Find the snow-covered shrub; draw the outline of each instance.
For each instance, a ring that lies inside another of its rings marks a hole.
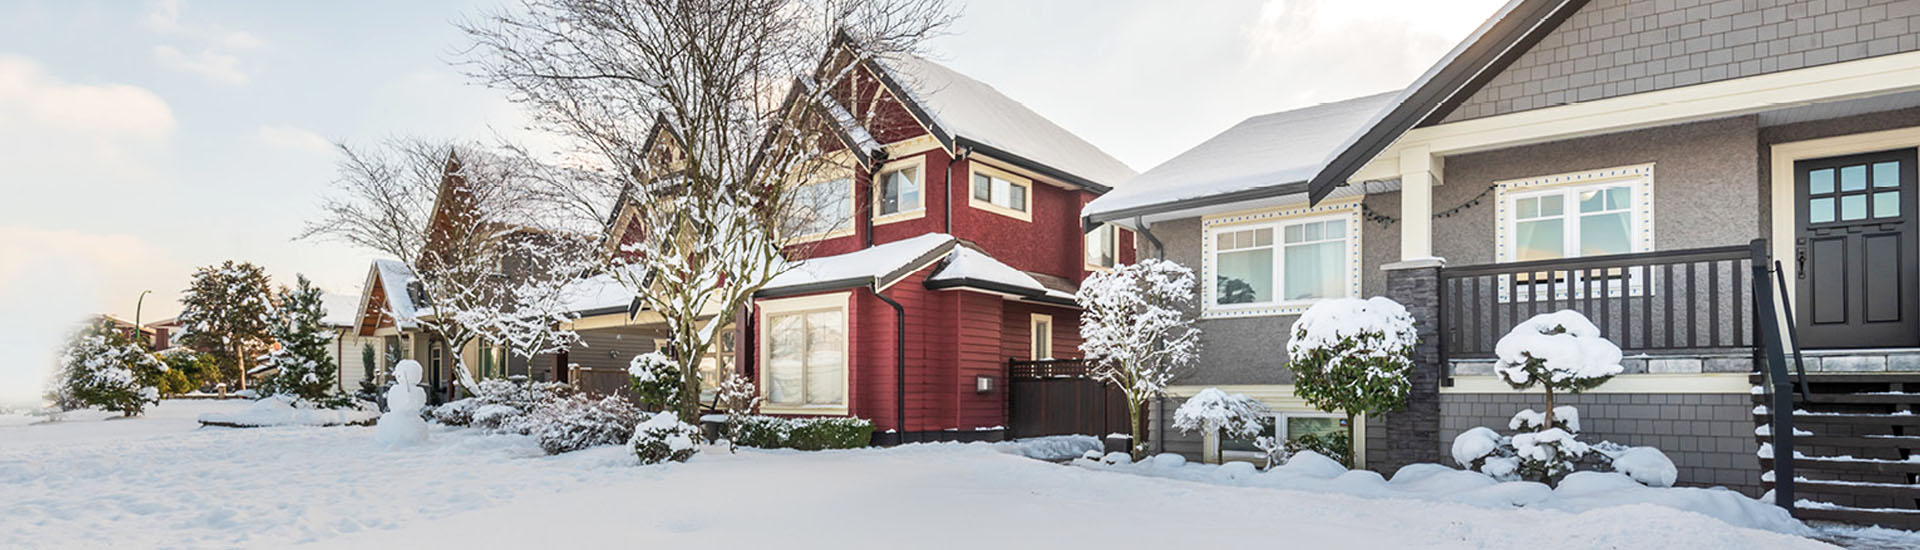
[[[699,428],[681,421],[675,413],[661,412],[652,415],[633,429],[633,434],[628,444],[642,465],[656,464],[669,461],[684,462],[698,452]]]
[[[1293,324],[1293,335],[1287,346],[1289,368],[1295,373],[1295,393],[1321,411],[1344,413],[1351,431],[1356,415],[1382,413],[1402,408],[1411,386],[1407,378],[1413,368],[1412,352],[1418,341],[1412,317],[1401,304],[1383,297],[1365,299],[1349,298],[1323,300],[1315,304]]]
[[[95,407],[129,416],[141,415],[147,405],[159,403],[160,393],[156,386],[168,369],[167,365],[154,357],[117,328],[107,323],[89,324],[72,337],[62,355],[56,391],[61,401]]]
[[[1653,447],[1629,447],[1617,449],[1610,449],[1600,445],[1595,445],[1595,450],[1610,457],[1612,469],[1642,484],[1653,487],[1671,487],[1677,480],[1677,467],[1663,452]]]
[[[651,410],[663,410],[678,402],[682,379],[678,364],[659,351],[638,355],[631,360],[628,370],[631,380],[631,387],[641,404]]]
[[[1600,335],[1599,329],[1580,313],[1568,309],[1535,316],[1515,327],[1496,344],[1497,360],[1493,368],[1497,376],[1518,391],[1538,386],[1545,391],[1547,413],[1537,426],[1555,425],[1553,399],[1556,392],[1575,394],[1599,386],[1622,371],[1620,348]]]
[[[1269,409],[1258,401],[1243,394],[1228,394],[1217,388],[1208,387],[1197,392],[1175,410],[1172,427],[1188,433],[1198,430],[1209,432],[1217,430],[1228,436],[1244,439],[1258,436],[1263,428]]]
[[[264,379],[259,389],[266,395],[287,395],[306,403],[329,408],[344,408],[351,405],[351,399],[337,391],[336,384],[338,369],[331,354],[333,336],[323,323],[324,307],[321,301],[321,290],[303,275],[299,275],[295,288],[281,290],[277,307],[273,307],[268,332],[279,347],[268,354],[263,363],[276,369],[274,374]]]
[[[451,426],[467,426],[471,424],[473,411],[481,405],[478,399],[470,397],[451,401],[436,406],[429,411],[429,415],[437,422]]]
[[[559,454],[601,445],[615,445],[628,442],[642,413],[622,397],[612,396],[595,399],[584,395],[574,394],[543,403],[519,421],[523,433],[537,437],[543,450],[550,454]]]
[[[1547,482],[1554,482],[1575,470],[1575,463],[1586,457],[1589,448],[1586,444],[1578,441],[1572,433],[1560,428],[1549,428],[1535,432],[1519,433],[1511,437],[1511,443],[1518,462],[1518,475],[1524,479]]]
[[[746,419],[757,413],[761,399],[756,385],[750,380],[736,372],[729,372],[717,391],[718,400],[726,412],[727,418],[726,438],[730,452],[735,450],[739,444],[741,427],[746,423]]]
[[[759,448],[788,448],[804,450],[845,449],[866,447],[871,441],[873,427],[871,421],[865,419],[845,417],[793,418],[761,416],[744,417],[738,426],[731,426],[729,431],[737,434],[736,445]]]
[[[1117,387],[1125,395],[1134,454],[1144,454],[1145,440],[1140,421],[1141,408],[1149,399],[1161,397],[1170,381],[1197,360],[1200,333],[1193,325],[1192,306],[1196,299],[1196,278],[1191,270],[1176,263],[1149,258],[1132,265],[1121,265],[1108,272],[1093,273],[1082,285],[1075,298],[1081,307],[1081,334],[1084,340],[1079,349],[1085,354],[1091,378]]]
[[[526,428],[517,425],[518,421],[542,405],[572,394],[575,388],[567,384],[556,382],[517,382],[509,380],[490,379],[476,383],[474,396],[446,403],[435,408],[432,413],[434,419],[446,425],[461,426],[471,425],[486,429],[526,433]]]

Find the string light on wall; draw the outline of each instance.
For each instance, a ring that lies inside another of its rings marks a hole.
[[[1451,217],[1480,204],[1498,187],[1497,183],[1489,185],[1473,197],[1458,205],[1435,213],[1433,218],[1446,218]],[[1397,217],[1386,215],[1373,210],[1362,201],[1361,207],[1362,215],[1365,220],[1387,226],[1399,222]],[[1364,194],[1366,182],[1362,182],[1362,188]]]

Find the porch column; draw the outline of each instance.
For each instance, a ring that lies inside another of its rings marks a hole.
[[[1369,469],[1389,476],[1399,468],[1408,464],[1441,461],[1439,387],[1446,371],[1439,354],[1440,334],[1438,328],[1440,310],[1439,277],[1444,261],[1430,257],[1399,262],[1383,266],[1387,280],[1386,297],[1404,305],[1414,319],[1419,341],[1414,352],[1414,368],[1409,377],[1411,387],[1405,409],[1385,414],[1383,420],[1387,447],[1377,454],[1370,448],[1367,454]]]
[[[1400,240],[1401,246],[1400,259],[1404,261],[1429,258],[1433,257],[1432,246],[1432,187],[1440,182],[1440,167],[1438,159],[1431,155],[1427,146],[1421,145],[1400,152],[1401,202]]]

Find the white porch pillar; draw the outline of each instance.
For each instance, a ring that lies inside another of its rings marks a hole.
[[[1440,161],[1430,154],[1428,147],[1418,146],[1403,150],[1400,154],[1401,200],[1400,261],[1433,258],[1432,243],[1432,188],[1440,182]]]

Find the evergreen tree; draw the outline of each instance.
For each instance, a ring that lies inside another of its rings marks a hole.
[[[182,299],[183,309],[178,319],[183,327],[180,339],[182,344],[213,356],[219,361],[221,372],[218,379],[235,383],[236,388],[245,389],[245,373],[255,357],[266,350],[268,338],[267,326],[272,322],[269,279],[262,269],[250,263],[227,261],[221,265],[201,268],[194,273],[192,283]]]
[[[147,405],[158,403],[160,395],[156,387],[168,370],[167,366],[146,351],[123,332],[105,322],[92,324],[75,334],[64,353],[56,392],[63,404],[79,404],[135,416],[141,414]]]
[[[378,385],[376,381],[376,352],[374,346],[369,343],[363,343],[361,351],[361,360],[363,372],[363,378],[359,384],[361,393],[365,395],[368,400],[372,400],[378,389]]]
[[[344,407],[349,401],[336,391],[338,369],[327,350],[332,338],[322,321],[324,311],[321,299],[322,291],[301,274],[294,288],[281,290],[269,334],[281,346],[266,357],[266,363],[276,369],[275,374],[262,382],[262,393],[289,395],[323,406]]]

